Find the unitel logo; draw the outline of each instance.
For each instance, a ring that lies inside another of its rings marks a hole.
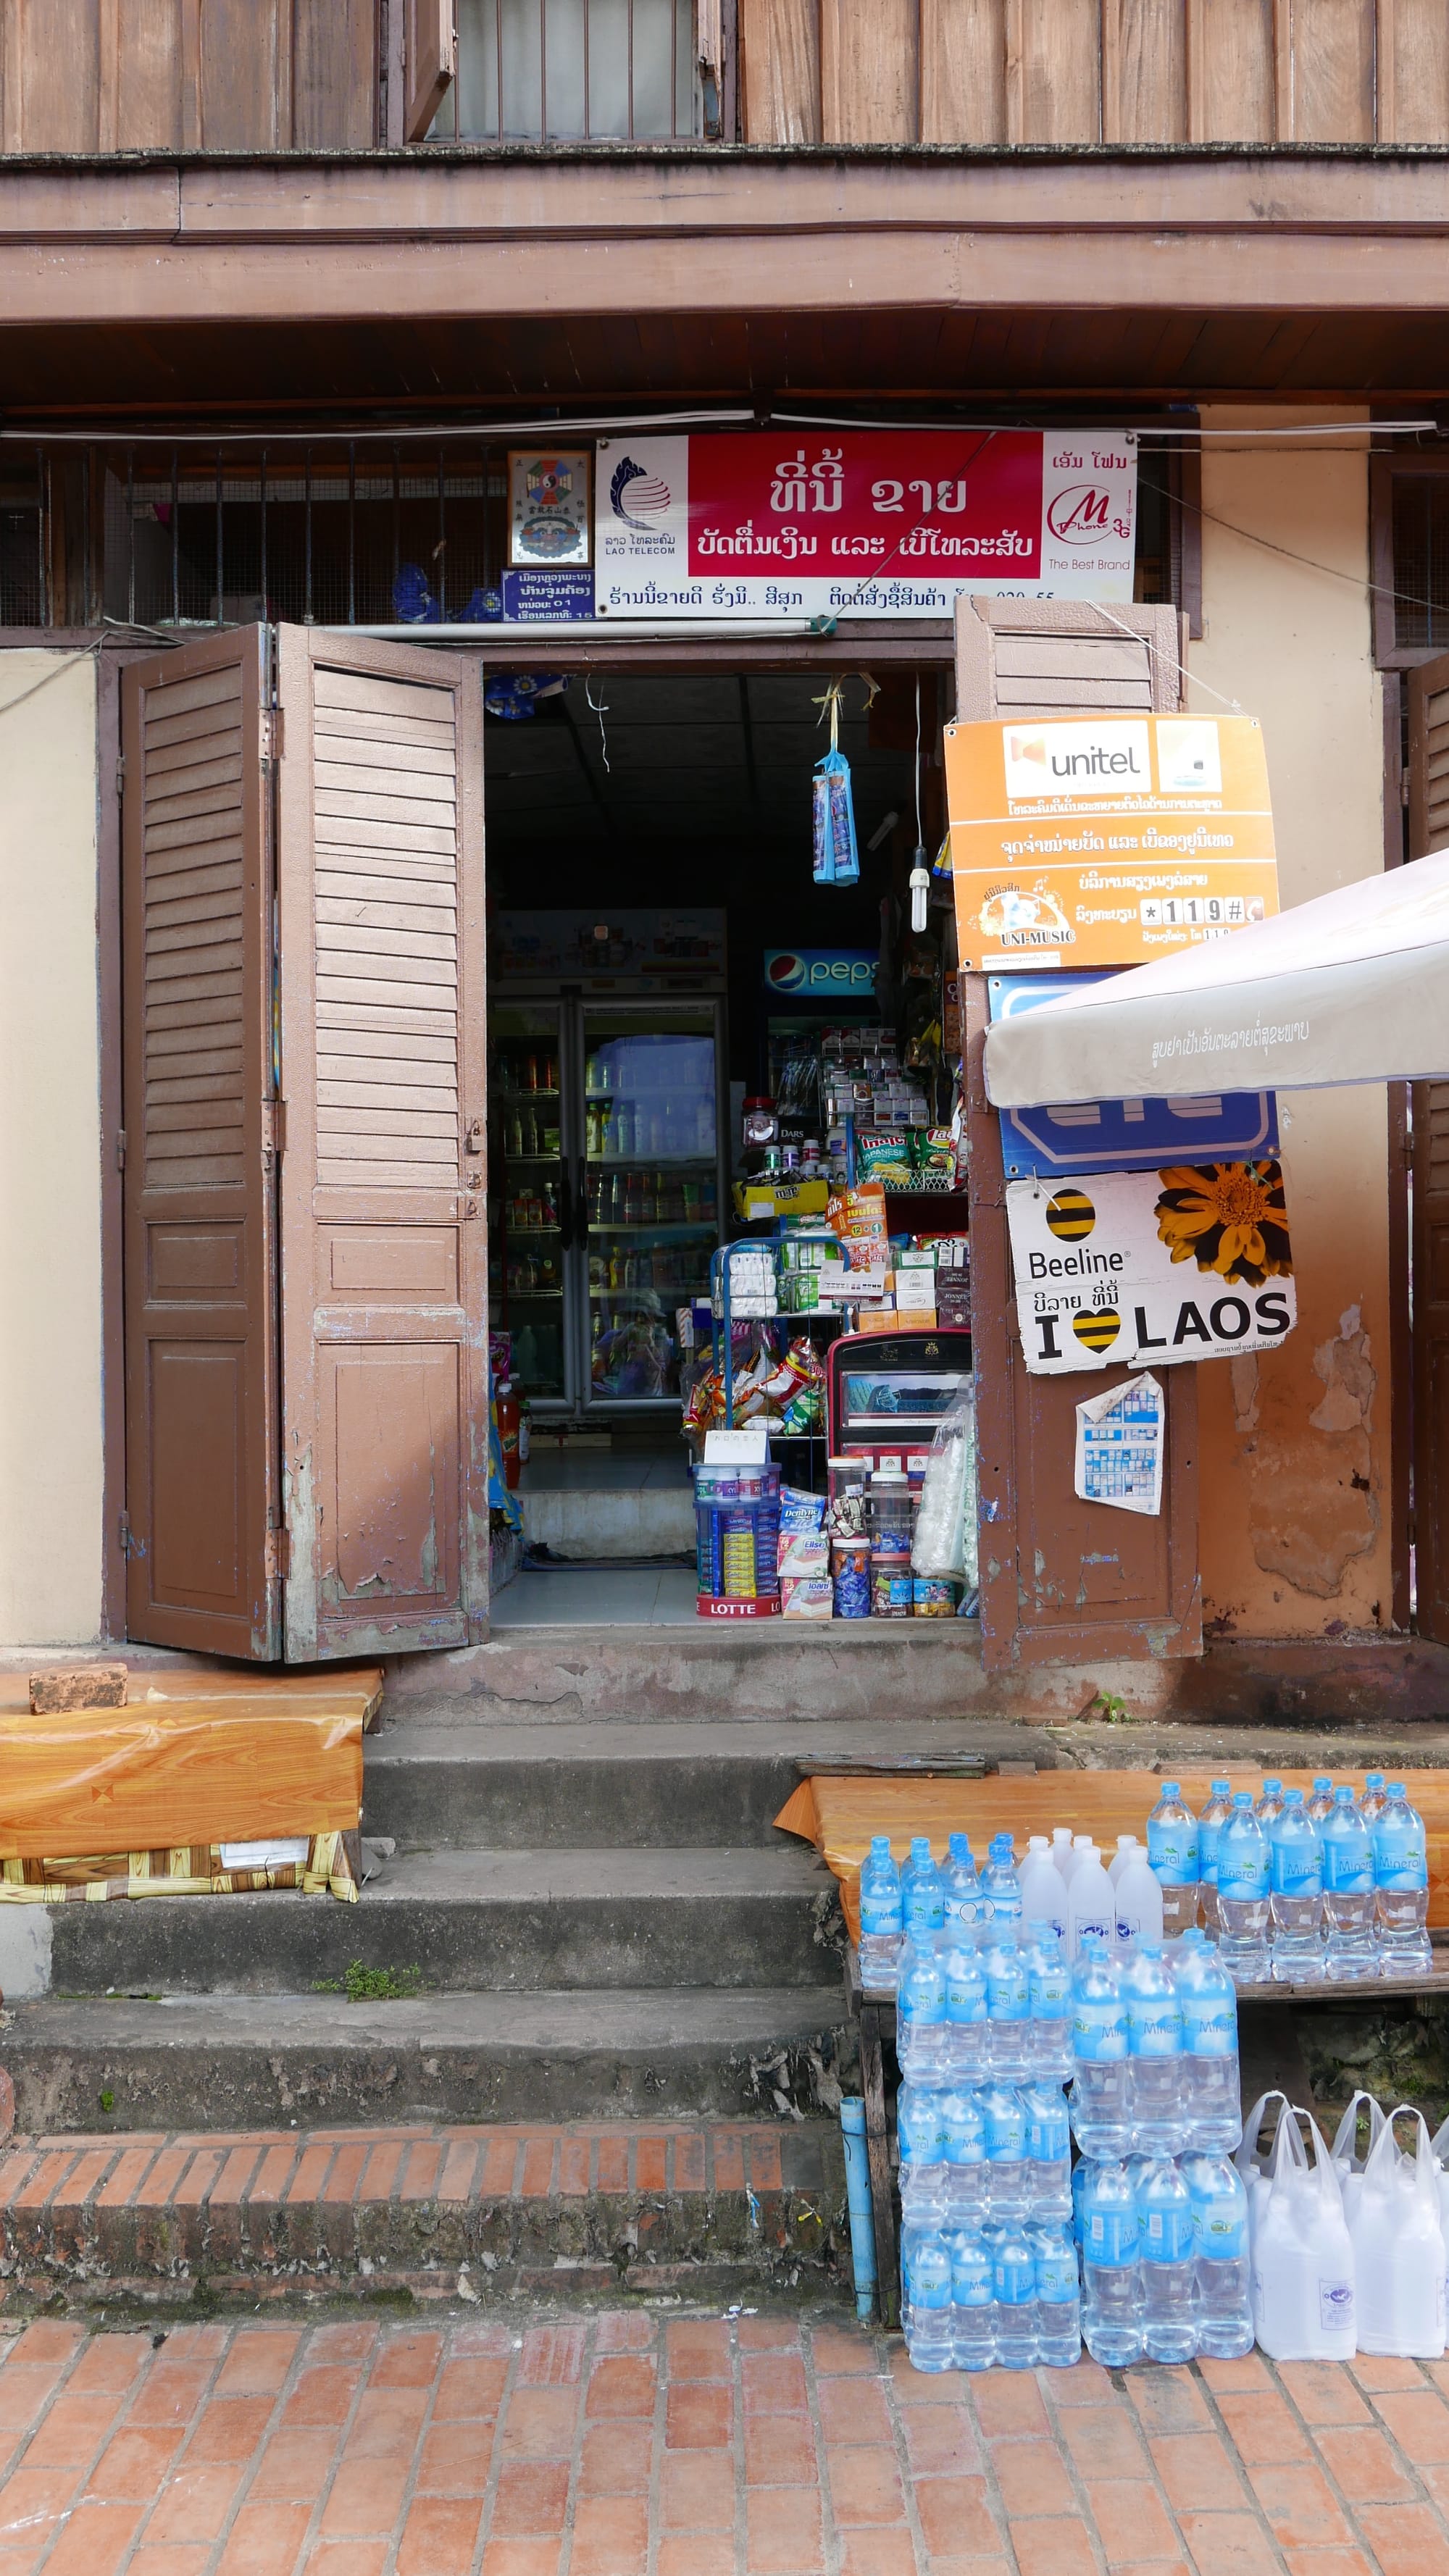
[[[1139,719],[1086,721],[1078,720],[1027,728],[1009,725],[1002,728],[1007,794],[1013,800],[1067,796],[1107,789],[1135,795],[1150,792],[1152,776],[1147,724]]]

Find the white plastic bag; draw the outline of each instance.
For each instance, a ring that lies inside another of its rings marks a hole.
[[[1383,2120],[1369,2153],[1349,2225],[1358,2282],[1358,2345],[1365,2354],[1430,2359],[1442,2357],[1445,2349],[1445,2250],[1439,2203],[1438,2174],[1423,2114],[1402,2104]],[[1417,2134],[1413,2154],[1400,2153],[1393,2127],[1401,2118],[1415,2121]]]
[[[1348,2360],[1356,2349],[1355,2252],[1344,2217],[1338,2178],[1315,2120],[1297,2107],[1284,2107],[1267,2169],[1249,2198],[1258,2205],[1251,2250],[1253,2323],[1258,2344],[1274,2360]],[[1304,2120],[1313,2149],[1312,2163],[1298,2128]]]
[[[1345,2214],[1351,2228],[1361,2191],[1365,2167],[1387,2121],[1387,2115],[1376,2098],[1364,2091],[1357,2091],[1343,2114],[1333,2141],[1332,2160],[1337,2171]],[[1358,2118],[1361,2106],[1367,2106],[1370,2133],[1368,2150],[1361,2160],[1356,2154]]]
[[[1245,2185],[1248,2203],[1250,2250],[1254,2238],[1260,2211],[1266,2204],[1266,2183],[1273,2150],[1270,2146],[1266,2159],[1258,2155],[1258,2139],[1269,2104],[1275,2102],[1280,2105],[1280,2118],[1289,2108],[1286,2093],[1269,2091],[1259,2098],[1245,2120],[1241,2143],[1232,2160]]]
[[[977,1483],[974,1389],[967,1383],[937,1427],[925,1471],[912,1548],[912,1571],[918,1577],[954,1580],[973,1592],[978,1584]]]

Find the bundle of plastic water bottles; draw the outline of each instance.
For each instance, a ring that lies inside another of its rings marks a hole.
[[[1147,1821],[1147,1858],[1162,1890],[1165,1930],[1180,1931],[1199,1920],[1216,1936],[1221,1960],[1238,1986],[1267,1980],[1361,1982],[1383,1975],[1412,1975],[1431,1966],[1425,1824],[1400,1783],[1385,1784],[1383,1773],[1370,1772],[1363,1794],[1316,1777],[1310,1795],[1266,1777],[1258,1800],[1218,1779],[1200,1816],[1194,1818],[1171,1781]]]
[[[979,1878],[964,1836],[953,1836],[943,1870],[920,1838],[901,1872],[878,1837],[862,1870],[862,1969],[868,1983],[897,1982],[903,2318],[911,2358],[922,2369],[1070,2366],[1082,2344],[1108,2364],[1250,2350],[1245,2186],[1224,2157],[1240,2138],[1235,1990],[1195,1928],[1167,1955],[1132,1922],[1131,1860],[1123,1861],[1124,1915],[1090,1844],[1070,1882],[1096,1872],[1108,1894],[1093,1893],[1094,1924],[1075,1911],[1043,1838],[1017,1874],[1010,1837],[996,1837]],[[1084,2160],[1072,2178],[1071,2133]]]

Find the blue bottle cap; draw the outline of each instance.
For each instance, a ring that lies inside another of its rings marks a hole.
[[[1387,1793],[1390,1799],[1403,1799],[1406,1795],[1405,1784],[1401,1782],[1388,1784]]]
[[[1180,1796],[1180,1784],[1174,1780],[1163,1780],[1161,1792],[1163,1798]]]
[[[1228,1796],[1232,1795],[1230,1782],[1225,1779],[1214,1779],[1211,1783],[1211,1792],[1214,1797]]]

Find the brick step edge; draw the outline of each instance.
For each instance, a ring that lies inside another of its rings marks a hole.
[[[701,2120],[693,2123],[380,2128],[17,2138],[0,2156],[0,2300],[119,2291],[142,2296],[204,2285],[218,2297],[244,2287],[405,2289],[414,2296],[477,2298],[486,2287],[604,2288],[697,2273],[791,2287],[807,2273],[824,2286],[849,2262],[842,2151],[833,2121],[790,2125]]]

